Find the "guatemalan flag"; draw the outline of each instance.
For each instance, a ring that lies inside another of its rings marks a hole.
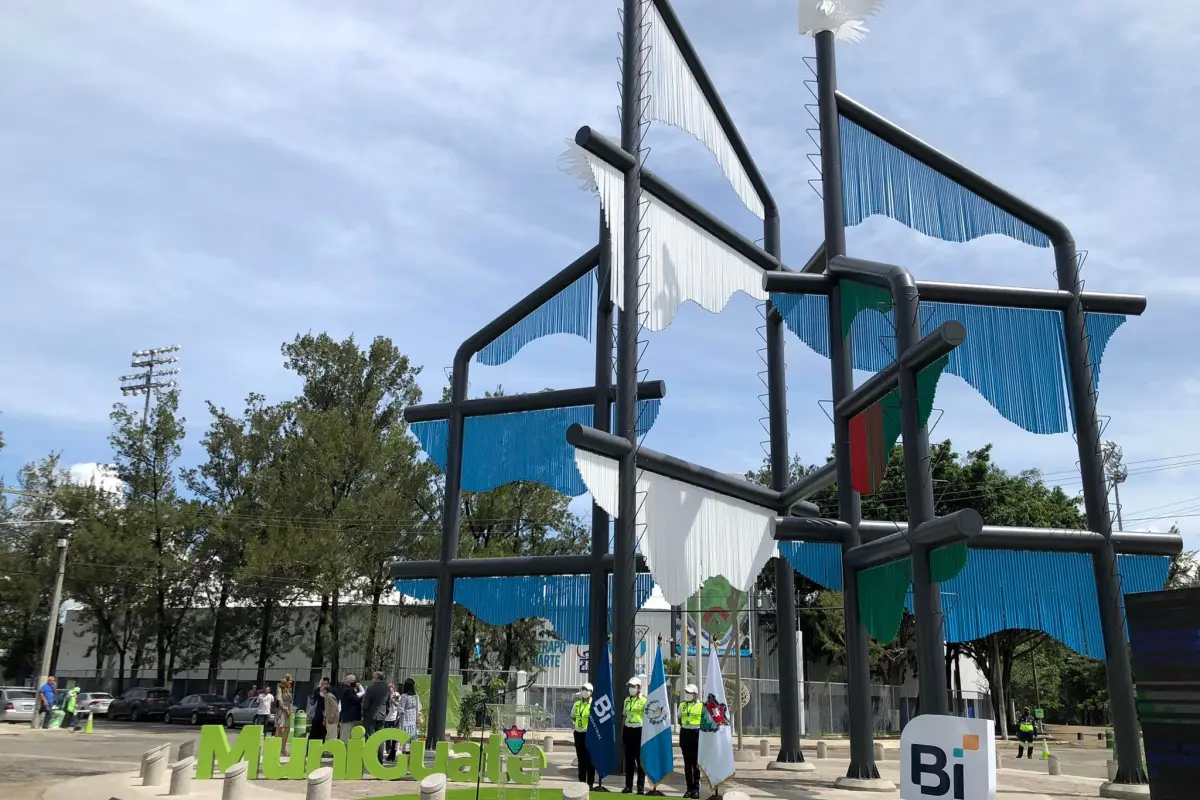
[[[615,771],[617,766],[615,707],[612,684],[611,666],[608,647],[606,644],[600,655],[596,673],[586,738],[586,746],[597,774],[601,780]]]
[[[644,770],[651,783],[656,785],[662,782],[673,770],[672,722],[669,697],[662,655],[662,646],[660,640],[650,678],[642,729],[641,758]]]

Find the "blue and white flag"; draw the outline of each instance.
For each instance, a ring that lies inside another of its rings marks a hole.
[[[605,645],[598,662],[586,736],[586,746],[597,774],[600,779],[615,772],[617,766],[615,701],[613,696],[611,666],[608,646]]]
[[[662,782],[673,770],[672,717],[660,641],[650,678],[642,729],[641,758],[644,770],[651,783],[656,785]]]

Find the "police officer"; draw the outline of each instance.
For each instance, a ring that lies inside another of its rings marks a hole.
[[[684,762],[684,772],[686,783],[684,798],[699,798],[700,786],[700,771],[698,763],[698,755],[699,735],[704,705],[698,700],[698,690],[695,684],[689,684],[684,688],[683,699],[679,705],[677,718],[679,719],[680,729],[679,740]]]
[[[1025,751],[1027,751],[1029,759],[1032,759],[1035,734],[1035,717],[1030,713],[1030,709],[1026,706],[1018,720],[1018,759],[1020,759]]]
[[[628,680],[628,696],[624,701],[622,738],[624,753],[625,777],[625,787],[622,793],[628,794],[633,792],[634,771],[636,766],[637,784],[637,795],[644,795],[645,776],[640,753],[643,721],[647,700],[641,693],[641,680],[637,676]]]
[[[595,770],[587,746],[587,733],[591,708],[592,684],[585,682],[581,687],[573,706],[571,715],[574,731],[573,735],[578,767],[578,780],[587,784],[590,790],[595,782]]]

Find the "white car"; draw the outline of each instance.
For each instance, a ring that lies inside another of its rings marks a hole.
[[[110,693],[104,692],[88,692],[86,693],[81,693],[77,699],[77,709],[79,713],[84,714],[91,713],[97,716],[106,716],[110,705],[114,698]]]
[[[30,688],[0,687],[0,723],[31,723],[37,704],[37,690]]]

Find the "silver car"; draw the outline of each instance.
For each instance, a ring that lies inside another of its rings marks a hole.
[[[77,709],[79,713],[85,715],[89,712],[97,716],[106,716],[110,705],[114,698],[110,693],[104,692],[88,692],[86,693],[81,693],[77,699]]]
[[[243,701],[227,713],[225,719],[225,727],[231,729],[251,725],[254,721],[258,707],[258,701],[255,697]]]
[[[0,691],[0,722],[13,723],[30,723],[37,705],[37,691],[30,688],[24,688],[2,687]]]

